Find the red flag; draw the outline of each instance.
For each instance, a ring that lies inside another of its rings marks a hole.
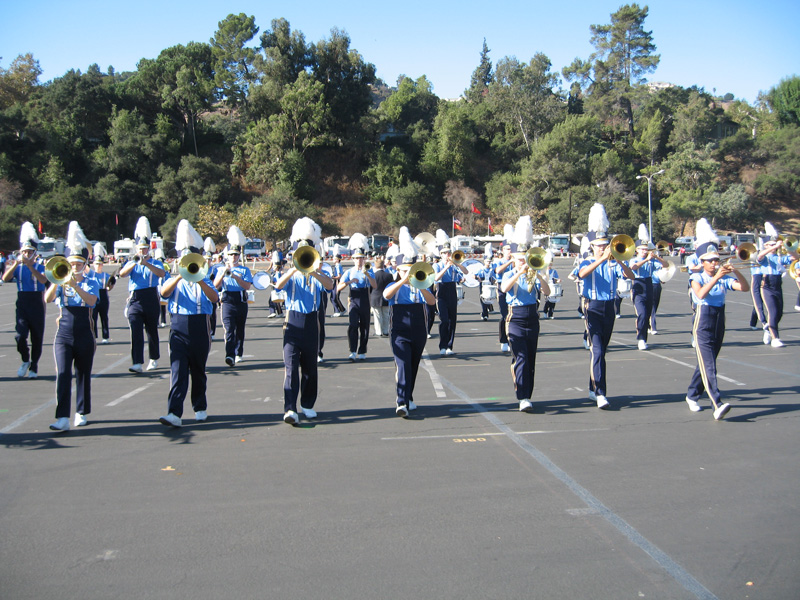
[[[43,233],[43,229],[41,220],[39,220],[38,225],[38,233],[41,234]]]
[[[488,221],[488,226],[489,232],[494,233],[494,230],[492,226],[490,218],[486,221]]]
[[[462,229],[462,227],[458,224],[455,221],[453,225],[453,226],[455,230],[461,231]]]
[[[461,221],[458,219],[454,217],[453,218],[453,224],[459,226],[461,225]]]
[[[115,224],[118,225],[119,223],[118,218],[118,214],[115,214]]]
[[[480,215],[481,214],[482,214],[480,210],[479,209],[475,207],[474,203],[472,203],[472,208],[471,206],[472,212],[472,213]]]

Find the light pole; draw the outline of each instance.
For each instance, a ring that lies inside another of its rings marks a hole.
[[[646,179],[648,183],[648,216],[649,234],[652,240],[653,235],[652,220],[652,196],[651,192],[652,178],[656,176],[665,172],[666,170],[662,169],[648,176],[646,175],[642,175],[636,176],[636,179]]]

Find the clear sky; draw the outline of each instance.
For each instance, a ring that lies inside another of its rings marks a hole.
[[[84,71],[95,62],[104,73],[109,65],[119,72],[134,70],[140,58],[155,58],[164,48],[193,41],[208,42],[226,15],[241,12],[254,16],[261,33],[270,28],[272,18],[284,18],[311,43],[328,37],[333,26],[348,32],[352,48],[377,67],[378,76],[391,86],[402,73],[414,79],[425,74],[439,97],[454,98],[463,93],[478,62],[484,37],[493,63],[508,55],[527,62],[537,51],[548,55],[557,74],[576,57],[587,58],[591,51],[589,25],[607,23],[622,1],[568,0],[545,2],[541,0],[435,0],[398,2],[331,0],[220,3],[207,0],[141,0],[137,2],[82,0],[73,3],[60,0],[5,0],[0,16],[0,66],[6,68],[17,55],[32,52],[43,70],[42,82],[58,77],[72,68]],[[800,0],[765,0],[758,2],[739,0],[655,0],[647,4],[650,10],[645,26],[652,34],[662,61],[648,81],[666,81],[685,86],[697,85],[721,95],[729,92],[750,103],[785,77],[800,73]]]

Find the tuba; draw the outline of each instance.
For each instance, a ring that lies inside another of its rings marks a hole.
[[[198,282],[206,277],[209,269],[208,261],[201,255],[197,253],[191,253],[184,256],[178,261],[177,266],[178,274],[185,280],[194,283]]]
[[[635,242],[631,237],[624,234],[618,234],[610,240],[611,253],[615,260],[622,262],[631,259],[635,253]]]
[[[64,285],[71,278],[72,268],[65,256],[57,255],[49,259],[45,264],[45,276],[50,282],[56,285]]]
[[[424,261],[420,261],[413,264],[409,270],[409,284],[413,287],[419,289],[428,289],[434,282],[435,276],[435,272],[432,265]]]

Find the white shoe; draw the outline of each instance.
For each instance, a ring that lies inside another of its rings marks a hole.
[[[236,356],[235,359],[235,364],[237,364],[243,362],[243,357],[240,356]]]
[[[524,412],[529,412],[533,409],[532,403],[528,400],[520,400],[519,405],[519,411]]]
[[[323,362],[323,358],[322,356],[318,356],[317,359],[317,363],[321,363]]]
[[[357,356],[355,352],[351,352],[348,358],[349,358],[350,361],[355,362]]]
[[[17,376],[21,378],[25,378],[28,374],[31,362],[23,362],[18,370]]]
[[[784,344],[779,338],[775,338],[771,340],[771,345],[773,348],[777,348],[785,346],[784,345]]]
[[[34,379],[38,378],[38,373],[37,371],[29,370],[27,376],[28,379]]]
[[[63,418],[58,418],[56,422],[51,424],[49,428],[54,431],[60,431],[64,432],[70,430],[69,418],[65,417],[61,417]]]
[[[696,340],[693,335],[691,339],[691,345],[694,349],[696,346]]]
[[[653,329],[650,329],[649,332],[652,335],[657,335],[658,333],[658,331]]]
[[[101,344],[108,344],[109,342],[110,341],[106,338],[104,338],[101,340]]]
[[[586,350],[590,350],[590,345],[587,339],[583,339],[583,343],[584,347]]]
[[[432,338],[432,336],[429,332],[429,334],[427,334],[427,338],[430,339]]]
[[[138,364],[134,364],[129,367],[129,372],[136,373],[142,373],[143,371],[143,367],[141,363],[136,363]]]
[[[508,352],[509,350],[509,344],[507,343],[502,343],[501,346],[501,352]]]
[[[77,427],[83,426],[87,425],[87,420],[83,414],[77,413],[76,412],[74,419],[74,426]]]
[[[715,409],[713,414],[715,420],[722,420],[730,409],[731,408],[730,404],[726,403],[721,405],[716,409]]]
[[[208,419],[207,411],[196,411],[195,414],[195,420],[198,422],[204,422]]]
[[[691,412],[698,412],[702,411],[702,407],[699,405],[697,401],[690,399],[687,395],[686,399],[685,399],[688,405]]]
[[[442,356],[446,355],[446,349],[440,349],[440,355]]]
[[[596,394],[596,399],[597,407],[600,409],[605,409],[609,407],[609,403],[605,396],[603,395],[598,394],[597,396]]]
[[[643,340],[639,340],[638,343],[638,349],[643,351],[648,349],[648,347],[647,343]]]
[[[283,418],[284,422],[288,424],[294,425],[299,423],[299,415],[294,411],[290,410],[285,413]]]
[[[588,396],[591,401],[596,401],[597,399],[596,392],[590,390]]]
[[[404,418],[408,416],[408,408],[404,405],[397,405],[396,410],[396,415],[400,416]]]
[[[356,359],[359,360],[364,360],[366,359],[366,355],[364,354],[358,354],[357,356],[356,354]]]
[[[800,311],[800,305],[795,305],[793,310]]]
[[[336,318],[341,317],[341,313],[335,312],[332,316]]]
[[[445,352],[446,355],[453,355],[456,353],[453,350],[448,348]]]
[[[621,316],[622,315],[616,314],[615,317],[615,319],[619,319]]]
[[[235,362],[235,361],[234,357],[230,356],[229,356],[225,358],[225,363],[229,366],[234,366]]]
[[[275,318],[277,315],[277,313],[273,313],[269,314],[267,318]]]
[[[182,426],[182,422],[181,418],[171,413],[170,413],[165,416],[159,418],[160,423],[166,426],[171,426],[177,428]]]
[[[303,408],[301,409],[305,417],[309,419],[312,419],[317,417],[317,415],[316,411],[311,408]]]
[[[412,411],[417,409],[417,405],[412,401],[411,400],[408,404],[408,407],[409,411]]]
[[[763,338],[763,343],[766,345],[770,344],[771,338],[771,336],[769,330],[765,329],[764,331]]]
[[[158,363],[157,360],[151,359],[149,362],[146,370],[149,371],[154,370],[158,367]]]

